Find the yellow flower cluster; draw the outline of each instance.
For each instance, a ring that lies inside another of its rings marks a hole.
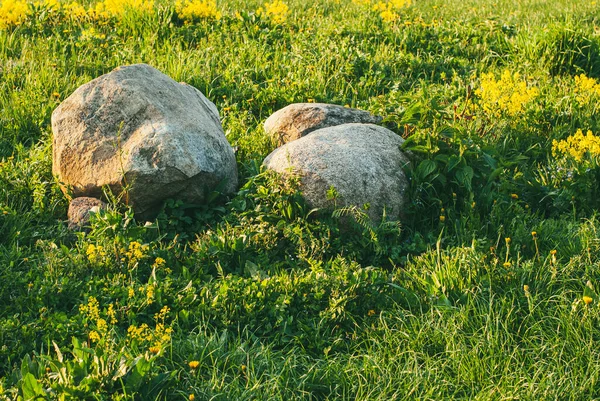
[[[171,335],[174,330],[170,327],[166,326],[165,321],[170,310],[167,306],[164,306],[159,313],[155,314],[156,325],[154,329],[151,329],[145,322],[139,326],[133,325],[128,328],[128,336],[131,340],[150,344],[151,352],[155,353],[171,340]]]
[[[121,17],[129,12],[143,14],[152,12],[154,9],[154,0],[104,0],[97,3],[92,11],[97,17],[104,18]]]
[[[110,318],[110,323],[112,324],[116,324],[118,321],[116,317],[116,311],[114,310],[114,306],[111,302],[109,305],[106,315]]]
[[[99,319],[99,303],[95,297],[89,296],[87,304],[82,304],[78,307],[81,314],[86,316],[89,319],[95,321]]]
[[[144,341],[148,340],[149,341],[153,338],[151,334],[151,330],[147,324],[144,323],[139,326],[133,325],[129,326],[127,331],[129,337],[133,340]]]
[[[103,246],[99,245],[89,244],[86,250],[86,254],[88,259],[90,263],[99,263],[103,262],[105,257],[107,256],[107,252],[105,250]]]
[[[398,20],[399,16],[398,12],[403,8],[411,6],[411,0],[389,0],[385,2],[381,1],[375,3],[372,8],[374,12],[378,12],[382,20],[389,23]]]
[[[399,14],[395,11],[391,4],[392,3],[385,3],[380,1],[373,6],[373,10],[380,13],[379,14],[382,20],[386,22],[391,22],[395,21],[399,18]]]
[[[93,330],[89,333],[89,337],[90,341],[95,343],[100,341],[101,339],[101,337],[98,332]]]
[[[592,99],[596,98],[600,96],[600,83],[598,83],[596,79],[588,77],[584,74],[580,74],[579,76],[575,76],[575,86],[574,90],[575,94],[575,98],[580,105],[585,105],[590,103]]]
[[[283,1],[279,0],[274,0],[273,2],[264,4],[264,8],[260,7],[257,11],[257,15],[264,15],[271,20],[274,24],[281,24],[285,22],[289,13],[289,8]]]
[[[399,11],[404,8],[408,7],[412,4],[412,0],[353,0],[353,3],[365,8],[369,8],[379,14],[382,20],[386,22],[392,22],[398,20],[400,16]]]
[[[69,2],[62,2],[59,0],[37,0],[33,1],[21,0],[2,0],[0,3],[0,29],[5,29],[11,27],[20,25],[37,10],[50,10],[53,12],[59,12],[68,17],[80,20],[89,16],[97,18],[106,19],[114,17],[121,17],[128,12],[143,13],[148,13],[154,11],[154,0],[103,0],[98,2],[88,10],[76,0]]]
[[[101,338],[107,334],[109,330],[109,321],[111,325],[117,324],[116,312],[112,303],[109,306],[105,316],[110,320],[108,321],[100,315],[99,303],[95,297],[89,296],[87,304],[80,304],[79,309],[80,313],[88,320],[90,325],[95,328],[88,334],[90,341],[97,342],[101,340]]]
[[[37,0],[29,3],[34,7],[34,9],[50,10],[55,11],[59,11],[62,9],[63,5],[57,0]]]
[[[88,28],[81,31],[81,34],[80,41],[84,42],[96,40],[103,40],[107,39],[105,34],[98,31],[93,26]]]
[[[580,128],[576,133],[568,137],[567,139],[559,141],[553,140],[552,153],[554,157],[563,157],[574,160],[576,162],[582,162],[585,156],[594,158],[600,156],[600,137],[596,136],[590,131],[588,130],[585,136]]]
[[[398,10],[403,8],[408,7],[412,4],[412,0],[388,0],[388,2],[394,9]]]
[[[85,7],[75,1],[70,2],[72,3],[63,4],[61,7],[62,10],[66,15],[78,20],[82,19],[88,15],[88,13]]]
[[[146,298],[146,302],[149,306],[150,305],[154,302],[155,292],[155,288],[154,284],[150,283],[147,283],[149,284],[139,286],[138,289],[138,293],[143,294],[145,294]],[[129,288],[128,292],[129,292],[128,296],[132,299],[135,295],[135,289],[131,288]]]
[[[146,289],[146,301],[148,305],[152,304],[154,300],[154,297],[155,289],[153,285],[149,284]]]
[[[125,251],[125,257],[126,255],[129,260],[138,260],[143,259],[146,255],[144,254],[149,248],[147,244],[143,245],[136,241],[130,241],[128,249],[126,253]]]
[[[15,26],[21,25],[27,18],[31,11],[30,7],[25,0],[4,0],[0,2],[0,29],[4,29]]]
[[[192,22],[201,19],[214,19],[218,20],[222,17],[222,13],[217,8],[216,0],[177,0],[175,3],[176,12],[181,19],[187,22]]]
[[[137,241],[133,241],[129,243],[128,248],[124,253],[124,255],[130,265],[134,265],[141,260],[147,257],[147,251],[149,250],[149,246],[146,244],[142,244]]]
[[[480,79],[480,87],[475,92],[480,98],[481,106],[486,113],[490,113],[495,116],[499,116],[505,113],[510,116],[514,116],[524,111],[524,106],[538,96],[539,90],[534,87],[528,87],[527,82],[521,78],[520,73],[512,73],[506,69],[501,75],[500,79],[496,80],[494,73],[483,74]]]
[[[86,327],[91,328],[88,337],[90,342],[97,343],[104,339],[110,342],[112,333],[113,326],[118,323],[117,316],[117,312],[113,304],[109,304],[107,309],[103,312],[100,308],[98,300],[94,297],[90,295],[88,302],[79,306],[79,310],[86,322]],[[129,339],[145,343],[151,348],[151,352],[155,354],[159,353],[166,343],[170,342],[173,329],[166,324],[170,311],[169,306],[163,306],[161,310],[153,316],[156,323],[154,329],[145,323],[138,326],[132,325],[128,327],[127,334]]]
[[[161,258],[162,257],[157,257],[155,260],[154,264],[151,266],[156,269],[163,267],[166,263],[165,259]]]

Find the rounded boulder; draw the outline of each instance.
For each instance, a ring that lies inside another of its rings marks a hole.
[[[237,188],[237,167],[234,153],[224,134],[216,107],[197,89],[184,83],[179,83],[152,67],[144,64],[137,64],[118,68],[80,87],[52,113],[53,147],[53,172],[62,184],[63,192],[71,191],[74,197],[101,197],[105,186],[131,206],[138,217],[151,218],[157,213],[164,200],[171,198],[181,199],[189,203],[203,203],[209,193],[217,188],[224,193],[233,193]]]
[[[302,195],[311,207],[326,208],[352,206],[363,208],[374,221],[380,220],[385,212],[388,218],[396,220],[402,215],[407,196],[409,184],[403,169],[410,161],[400,148],[404,140],[392,131],[374,124],[345,124],[314,131],[308,135],[279,147],[265,159],[264,165],[268,168],[284,175],[297,174],[300,178]]]
[[[279,146],[289,142],[296,140],[316,130],[328,127],[349,123],[366,123],[377,124],[383,121],[381,117],[373,115],[366,111],[341,106],[333,104],[317,103],[293,103],[275,112],[265,121],[264,126],[265,131]]]

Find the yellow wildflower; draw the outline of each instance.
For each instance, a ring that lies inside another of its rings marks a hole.
[[[87,16],[87,12],[84,6],[75,1],[73,1],[70,3],[64,4],[62,8],[63,8],[64,13],[72,18],[77,19],[81,19]]]
[[[161,350],[165,344],[170,342],[173,331],[171,327],[165,325],[164,318],[168,312],[168,307],[163,307],[160,313],[154,316],[157,318],[157,315],[162,315],[161,321],[156,324],[154,328],[152,328],[145,323],[141,324],[140,326],[132,325],[127,329],[127,335],[130,340],[136,341],[142,343],[147,343],[151,347],[157,347]],[[151,348],[149,348],[152,353],[154,353]]]
[[[128,249],[125,253],[125,255],[129,260],[130,264],[134,264],[138,261],[146,257],[146,253],[150,247],[146,244],[143,245],[137,241],[133,241],[128,244]]]
[[[167,343],[167,342],[171,341],[171,334],[174,330],[170,327],[166,327],[163,323],[157,323],[151,338],[149,336],[149,340],[155,341],[159,344]]]
[[[198,368],[200,364],[199,361],[193,360],[195,361],[190,361],[188,365],[189,365],[190,369],[194,370]]]
[[[159,268],[165,265],[166,263],[165,259],[161,258],[162,257],[157,257],[153,265],[154,268]]]
[[[508,262],[504,262],[503,265],[505,268],[509,268],[511,265],[511,263],[507,261]]]
[[[525,293],[529,292],[529,287],[526,283],[523,287],[524,292],[527,292]]]
[[[475,90],[475,94],[480,97],[480,104],[484,112],[486,112],[498,117],[505,113],[509,116],[515,116],[525,110],[525,105],[537,97],[539,93],[539,89],[532,87],[528,87],[527,82],[521,78],[519,73],[512,73],[506,69],[501,75],[498,81],[493,73],[482,74],[480,78],[480,87]]]
[[[585,74],[580,74],[579,76],[575,76],[575,85],[574,89],[575,97],[576,101],[581,105],[585,105],[590,103],[594,98],[600,97],[600,83],[598,83],[596,79],[587,77]]]
[[[381,19],[385,22],[389,23],[398,20],[399,16],[393,9],[391,4],[389,3],[378,2],[373,6],[373,10],[379,13]]]
[[[56,0],[39,0],[34,2],[33,1],[34,6],[47,9],[50,10],[57,10],[61,8],[61,4]]]
[[[160,312],[154,315],[154,319],[157,321],[159,321],[164,322],[167,317],[169,312],[170,312],[170,308],[166,305],[161,308]]]
[[[153,285],[148,285],[146,289],[146,301],[149,305],[153,303],[154,297],[154,292],[155,290]]]
[[[84,315],[91,320],[96,321],[100,319],[99,310],[99,304],[96,298],[92,296],[89,296],[87,304],[80,304],[79,309],[80,313]]]
[[[175,3],[175,8],[176,12],[181,19],[187,22],[192,22],[201,19],[214,19],[218,20],[222,17],[222,13],[217,8],[216,0],[177,0]]]
[[[100,341],[101,338],[99,334],[95,331],[91,331],[89,334],[89,338],[91,342],[96,342]]]
[[[195,398],[194,394],[189,394],[189,398],[188,396],[189,401],[194,401],[195,399]]]
[[[123,17],[126,13],[131,12],[141,14],[153,12],[154,6],[154,1],[148,0],[104,0],[97,3],[94,8],[93,11],[96,16],[102,18]]]
[[[372,10],[379,13],[380,18],[385,22],[389,23],[398,20],[400,16],[399,16],[398,12],[403,8],[411,6],[412,0],[387,0],[385,1],[378,1],[372,5]]]
[[[140,325],[139,327],[135,325],[129,326],[127,332],[128,337],[129,337],[135,340],[142,341],[146,339],[150,330],[147,324],[143,323],[145,324]]]
[[[90,263],[99,263],[103,261],[107,254],[103,246],[99,245],[89,244],[86,250],[86,254]]]
[[[106,314],[110,319],[110,323],[112,324],[116,324],[118,321],[116,317],[116,312],[112,303],[110,303]]]
[[[389,2],[393,7],[394,8],[398,10],[402,8],[408,7],[412,4],[412,0],[389,0]]]
[[[9,27],[16,26],[20,25],[25,22],[31,11],[29,6],[25,0],[3,0],[0,4],[0,29],[5,29]]]
[[[586,305],[588,305],[593,302],[593,298],[589,296],[583,296],[583,300]]]
[[[274,24],[281,24],[285,22],[289,13],[289,7],[283,1],[279,0],[275,0],[264,4],[264,8],[260,7],[257,11],[257,15],[264,15],[271,20]]]
[[[567,139],[559,141],[553,140],[552,153],[554,157],[563,157],[567,159],[571,159],[577,162],[582,162],[586,156],[593,159],[600,156],[600,137],[596,136],[589,129],[584,136],[582,129],[578,129],[575,134],[568,137]]]
[[[108,327],[107,323],[105,319],[104,319],[101,318],[96,321],[96,326],[99,331],[103,333],[105,333],[106,332]]]
[[[157,354],[160,352],[161,348],[158,346],[151,346],[150,348],[149,346],[149,351],[153,354]]]

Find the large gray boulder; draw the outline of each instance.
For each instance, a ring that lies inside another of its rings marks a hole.
[[[64,191],[71,191],[74,197],[88,196],[100,198],[105,186],[132,206],[137,216],[143,218],[153,218],[164,199],[177,198],[192,203],[203,203],[206,195],[221,184],[220,191],[227,193],[235,192],[237,185],[237,171],[235,155],[224,134],[216,107],[200,91],[189,85],[177,82],[148,65],[138,64],[118,68],[80,87],[52,113],[53,147],[53,172],[62,184]]]
[[[393,132],[385,128],[371,124],[344,124],[315,131],[302,138],[279,147],[265,159],[264,165],[268,168],[284,175],[296,174],[300,176],[301,188],[304,198],[310,206],[321,208],[352,206],[362,207],[368,203],[368,215],[376,221],[380,220],[385,209],[388,218],[397,219],[402,215],[407,196],[408,182],[403,169],[410,161],[400,148],[404,140]],[[337,193],[337,200],[328,199],[327,192],[332,186]]]
[[[377,124],[383,121],[381,117],[373,115],[366,111],[341,106],[332,104],[314,103],[298,103],[291,104],[275,112],[265,121],[264,126],[265,132],[272,137],[275,142],[280,145],[296,140],[318,129],[349,123],[368,123]]]

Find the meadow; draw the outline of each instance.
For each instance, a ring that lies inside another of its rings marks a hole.
[[[600,220],[600,4],[579,0],[445,0],[320,0],[124,1],[0,0],[0,400],[425,400],[454,399],[497,400],[600,400]],[[209,203],[200,207],[169,200],[154,221],[136,221],[131,210],[112,199],[109,210],[95,215],[88,233],[68,231],[65,218],[69,201],[52,175],[51,112],[79,86],[122,64],[148,63],[175,79],[195,86],[217,105],[228,140],[235,147],[241,187],[233,198],[214,193]],[[293,102],[322,102],[357,107],[385,117],[383,124],[404,138],[414,161],[408,169],[411,202],[403,222],[370,221],[356,211],[313,211],[304,204],[296,181],[285,181],[261,168],[262,160],[276,147],[263,131],[262,123],[273,112]]]

